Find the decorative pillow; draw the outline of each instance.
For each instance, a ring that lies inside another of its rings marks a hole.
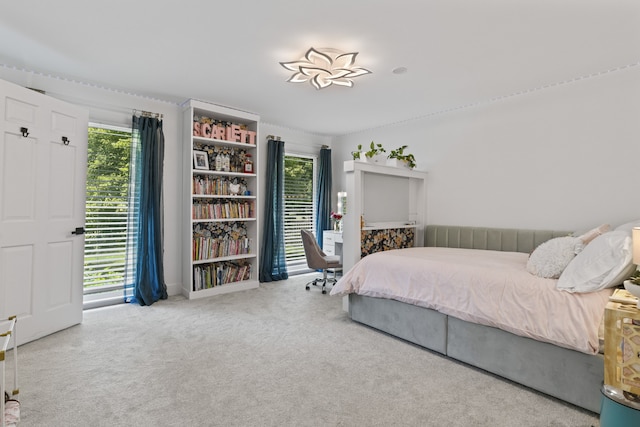
[[[623,281],[631,275],[635,268],[632,259],[632,245],[630,233],[620,230],[605,233],[597,237],[576,256],[565,269],[558,280],[557,289],[580,293],[591,292],[620,285]]]
[[[583,241],[579,237],[566,236],[551,239],[541,244],[531,253],[526,266],[527,271],[534,275],[545,278],[558,278],[567,266],[584,247]]]
[[[603,224],[598,227],[583,233],[576,237],[582,240],[585,245],[586,245],[594,239],[600,235],[606,232],[611,231],[611,226],[608,224]]]

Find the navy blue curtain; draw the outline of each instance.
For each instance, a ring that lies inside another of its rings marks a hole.
[[[153,117],[138,117],[134,115],[132,130],[132,151],[130,169],[129,214],[127,256],[127,276],[125,284],[125,300],[143,305],[150,305],[159,300],[167,298],[167,291],[164,279],[163,254],[163,182],[164,138],[161,119]]]
[[[268,140],[267,166],[266,175],[267,179],[263,228],[263,237],[260,256],[259,277],[260,282],[267,282],[283,280],[288,278],[288,273],[286,267],[284,236],[284,141]]]
[[[322,248],[323,239],[323,230],[331,229],[331,202],[332,178],[331,149],[323,147],[320,151],[319,162],[318,187],[316,209],[316,238]]]

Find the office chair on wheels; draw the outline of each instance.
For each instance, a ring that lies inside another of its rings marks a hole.
[[[322,293],[326,295],[326,285],[328,281],[332,284],[336,282],[336,270],[341,269],[342,265],[339,256],[334,256],[326,255],[321,249],[312,233],[305,229],[301,230],[301,235],[307,263],[308,267],[315,270],[322,270],[323,276],[322,278],[317,278],[307,283],[305,289],[309,290],[311,285],[318,286],[319,283],[322,283]],[[327,270],[333,269],[334,273],[334,278],[327,278]]]

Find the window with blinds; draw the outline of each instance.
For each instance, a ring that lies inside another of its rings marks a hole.
[[[88,136],[88,162],[86,192],[86,205],[84,267],[84,307],[88,308],[115,303],[123,302],[123,296],[126,260],[129,171],[131,148],[131,131],[127,129],[99,127],[89,127]]]
[[[284,173],[285,177],[284,190],[284,219],[285,257],[287,264],[287,270],[291,274],[307,269],[306,261],[300,231],[302,229],[315,230],[314,205],[316,187],[315,182],[315,176],[316,158],[296,155],[286,154],[284,160],[285,164]]]

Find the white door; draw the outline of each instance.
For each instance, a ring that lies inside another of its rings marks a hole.
[[[13,315],[18,315],[17,331],[18,345],[33,340],[82,322],[84,236],[74,229],[84,227],[85,215],[85,189],[87,162],[87,141],[88,113],[81,109],[34,91],[0,80],[0,320]]]

